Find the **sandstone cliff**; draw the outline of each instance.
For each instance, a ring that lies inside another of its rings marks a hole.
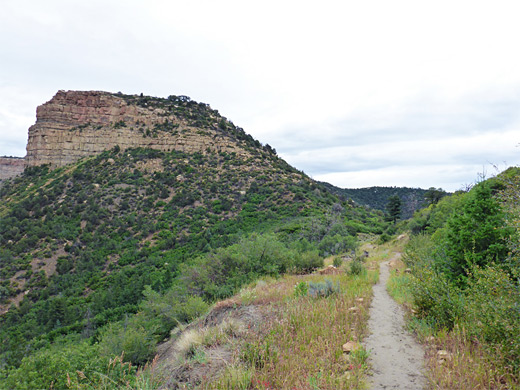
[[[24,158],[14,157],[0,157],[0,182],[6,179],[14,177],[22,173],[25,167],[25,162]]]
[[[212,151],[234,153],[243,158],[248,158],[247,143],[256,142],[241,129],[236,127],[205,104],[195,102],[184,96],[171,96],[167,99],[153,98],[144,96],[116,94],[97,91],[59,91],[50,101],[38,107],[36,123],[29,128],[26,162],[27,166],[49,164],[53,167],[61,167],[84,157],[118,146],[122,149],[140,147],[152,148],[164,151],[177,150],[191,153]]]

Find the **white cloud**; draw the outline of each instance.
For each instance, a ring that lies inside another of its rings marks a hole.
[[[501,156],[516,165],[520,160],[502,141],[505,132],[513,144],[520,114],[520,53],[516,49],[520,26],[517,22],[519,7],[515,1],[449,1],[423,2],[414,0],[322,1],[268,1],[253,3],[235,0],[147,1],[98,0],[80,3],[61,0],[24,0],[4,4],[0,19],[0,44],[4,53],[0,65],[0,155],[24,153],[28,125],[33,124],[36,105],[46,102],[60,89],[108,90],[163,96],[182,93],[209,104],[264,143],[271,144],[296,167],[321,178],[328,171],[335,184],[343,185],[362,175],[374,186],[392,178],[412,185],[422,183],[420,172],[447,163],[442,176],[430,174],[431,185],[448,187],[471,181],[484,163]],[[393,178],[386,164],[399,167]],[[500,140],[502,150],[494,145],[493,136]],[[337,176],[344,166],[350,173]],[[486,142],[479,141],[481,135],[488,137]]]
[[[452,191],[460,189],[462,185],[470,183],[477,179],[478,174],[485,170],[494,171],[493,165],[504,170],[512,160],[518,161],[518,136],[520,128],[504,132],[483,134],[467,137],[452,137],[426,140],[379,143],[375,142],[369,146],[362,145],[334,147],[310,152],[305,151],[298,154],[283,156],[290,162],[297,166],[310,168],[303,170],[313,173],[314,178],[332,182],[339,186],[357,188],[376,184],[388,186],[397,185],[428,188],[432,186],[441,186],[445,189]]]

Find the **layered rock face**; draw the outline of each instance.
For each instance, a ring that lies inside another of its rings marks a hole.
[[[27,166],[50,164],[52,168],[64,166],[84,157],[96,154],[119,145],[121,149],[140,147],[150,148],[165,151],[177,150],[191,153],[212,151],[232,153],[246,157],[247,151],[238,146],[234,133],[227,131],[229,126],[236,129],[233,125],[203,103],[196,103],[185,97],[173,97],[162,99],[131,95],[114,94],[97,91],[59,91],[50,101],[38,107],[36,123],[29,128],[26,162]]]
[[[25,167],[25,162],[24,158],[14,157],[0,157],[0,182],[7,179],[14,177],[22,173]]]

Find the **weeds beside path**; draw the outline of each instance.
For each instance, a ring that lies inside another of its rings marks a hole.
[[[364,342],[370,353],[373,374],[371,381],[372,389],[421,389],[425,387],[425,379],[422,373],[424,366],[424,351],[411,335],[406,331],[403,310],[389,295],[386,289],[386,284],[390,274],[389,269],[389,261],[380,263],[380,279],[373,289],[373,297],[369,313],[370,317],[368,324],[370,335]],[[391,260],[397,260],[401,255],[397,252]]]

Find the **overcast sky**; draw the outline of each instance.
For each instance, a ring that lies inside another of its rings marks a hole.
[[[518,48],[520,4],[516,1],[401,0],[311,1],[148,0],[144,1],[3,0],[0,15],[0,155],[24,156],[28,127],[34,123],[36,107],[51,99],[58,90],[99,90],[156,96],[185,95],[206,103],[265,144],[269,143],[292,165],[316,179],[351,188],[379,185],[385,186],[438,187],[453,191],[475,181],[479,174],[493,175],[493,164],[500,169],[520,163],[520,52]]]

